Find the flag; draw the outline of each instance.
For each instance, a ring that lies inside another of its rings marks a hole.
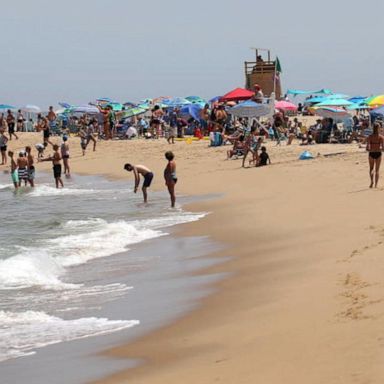
[[[278,73],[282,73],[282,70],[280,62],[278,57],[276,57],[275,68],[276,68],[276,72]]]

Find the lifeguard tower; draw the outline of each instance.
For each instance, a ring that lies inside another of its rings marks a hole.
[[[249,62],[245,60],[245,88],[254,91],[254,84],[259,84],[263,92],[265,97],[270,97],[271,93],[275,92],[276,101],[280,99],[282,93],[280,75],[281,70],[279,62],[277,58],[272,62],[271,57],[270,50],[261,48],[251,48],[255,51],[256,57],[256,61]]]

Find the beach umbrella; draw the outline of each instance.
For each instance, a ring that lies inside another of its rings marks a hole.
[[[216,96],[212,98],[209,100],[209,103],[214,103],[219,101],[222,97],[223,96]]]
[[[14,110],[17,108],[15,107],[10,105],[4,104],[0,104],[0,110]]]
[[[208,102],[204,99],[198,96],[189,96],[185,98],[185,99],[189,101],[193,104],[199,104],[203,106]]]
[[[183,98],[177,97],[176,98],[170,99],[165,99],[161,102],[168,108],[175,108],[182,107],[186,105],[193,104],[188,100]]]
[[[275,103],[275,108],[280,110],[289,111],[296,111],[298,107],[294,104],[290,102],[284,101],[279,101]]]
[[[88,105],[73,106],[67,109],[66,108],[66,113],[77,113],[92,114],[96,114],[100,113],[100,109],[95,106],[87,104]]]
[[[246,117],[251,118],[264,116],[268,115],[271,111],[271,106],[267,104],[262,104],[254,102],[254,101],[249,100],[241,103],[229,109],[228,112],[233,115],[239,117]]]
[[[41,113],[41,108],[37,106],[33,105],[27,105],[22,108],[21,107],[22,111],[29,113]]]
[[[319,103],[327,99],[325,98],[327,97],[321,96],[315,96],[317,97],[313,97],[309,99],[307,99],[306,98],[305,103]]]
[[[127,118],[143,114],[149,109],[147,108],[142,108],[138,106],[134,107],[132,107],[122,111],[121,113],[121,117],[123,118]]]
[[[225,102],[228,101],[237,101],[248,100],[250,99],[254,96],[254,92],[252,92],[246,89],[241,88],[237,88],[229,92],[220,98],[219,101]]]
[[[353,104],[353,103],[345,99],[339,98],[327,98],[327,99],[317,104],[316,107],[331,106],[348,106]]]
[[[139,106],[135,103],[131,102],[128,101],[128,102],[123,103],[123,106],[126,108],[133,108]]]
[[[365,103],[370,106],[372,107],[376,107],[384,105],[384,95],[377,95],[379,96],[374,96],[367,99],[366,99]]]
[[[340,119],[344,119],[348,117],[350,117],[350,115],[346,110],[342,108],[332,107],[325,107],[319,108],[315,107],[317,108],[313,108],[315,114],[322,117],[327,118]]]
[[[381,107],[371,110],[370,113],[371,117],[375,117],[373,118],[379,117],[383,117],[384,115],[384,106],[381,106]]]
[[[198,121],[200,120],[200,112],[203,108],[203,106],[199,104],[190,104],[181,108],[180,113],[183,117],[187,117],[189,116]]]
[[[63,108],[68,109],[66,108],[71,108],[72,106],[71,104],[64,102],[59,102],[58,104]]]

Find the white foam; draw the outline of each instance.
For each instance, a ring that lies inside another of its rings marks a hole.
[[[99,192],[98,190],[90,189],[68,188],[67,187],[63,188],[56,188],[52,186],[44,185],[38,185],[30,191],[29,196],[36,197],[62,196],[75,195],[94,194]]]
[[[115,332],[124,329],[132,327],[139,324],[139,320],[111,320],[104,318],[95,318],[95,317],[66,320],[57,317],[51,316],[43,312],[30,311],[22,312],[14,312],[0,311],[0,362],[12,358],[24,356],[34,353],[35,349],[65,341],[69,341],[99,335]]]

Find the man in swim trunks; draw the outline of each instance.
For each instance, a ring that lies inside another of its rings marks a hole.
[[[9,140],[12,140],[12,136],[15,136],[16,139],[18,139],[18,137],[15,132],[15,118],[11,111],[12,110],[8,110],[6,119],[8,126]]]
[[[63,182],[61,178],[62,169],[61,160],[62,160],[61,155],[59,151],[59,146],[56,144],[54,144],[53,147],[54,152],[53,155],[45,159],[41,159],[40,161],[52,161],[53,167],[53,173],[55,181],[56,187],[57,188],[59,188],[59,186],[64,187]]]
[[[26,157],[24,152],[20,152],[17,161],[18,173],[19,185],[20,188],[21,184],[23,180],[26,186],[27,185],[28,179],[28,162],[27,157]]]
[[[140,183],[140,175],[142,175],[144,179],[143,186],[142,184],[142,189],[144,201],[144,203],[147,203],[147,188],[149,188],[152,182],[154,175],[152,171],[148,168],[146,166],[140,165],[133,165],[128,163],[124,165],[124,169],[129,172],[133,171],[135,178],[135,182],[134,193],[136,193]]]
[[[25,149],[27,156],[26,154],[28,165],[28,181],[31,187],[34,187],[35,171],[34,162],[34,158],[31,152],[31,147],[29,146],[28,145]]]

